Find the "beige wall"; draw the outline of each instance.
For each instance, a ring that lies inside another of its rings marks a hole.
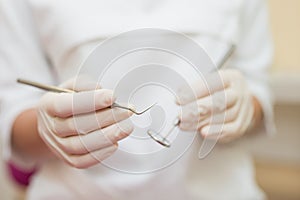
[[[300,73],[300,0],[268,0],[271,19],[271,24],[275,46],[275,57],[273,67],[274,72],[281,71],[296,72]]]
[[[300,96],[299,92],[300,84],[300,0],[267,0],[269,4],[270,18],[275,47],[275,54],[271,77],[271,86],[275,99],[275,121],[277,128],[277,135],[267,140],[256,143],[254,153],[257,163],[256,167],[257,173],[257,180],[267,194],[270,200],[288,199],[292,200],[300,199],[300,158],[299,154],[300,150],[300,128],[299,124],[300,114]]]

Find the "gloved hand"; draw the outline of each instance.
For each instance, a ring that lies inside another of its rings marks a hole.
[[[132,124],[124,120],[132,115],[131,111],[115,108],[108,108],[115,100],[112,90],[102,89],[89,81],[79,86],[77,85],[73,89],[74,81],[70,80],[63,84],[62,87],[77,91],[77,93],[57,93],[49,92],[44,95],[41,99],[38,106],[38,130],[41,137],[54,154],[70,165],[77,168],[86,168],[100,162],[115,152],[118,145],[118,141],[128,136],[133,130]]]
[[[213,139],[218,139],[219,142],[229,142],[243,135],[252,123],[254,115],[254,109],[253,98],[247,86],[245,79],[241,73],[236,70],[231,70],[221,70],[205,80],[201,80],[195,83],[191,86],[194,92],[187,92],[187,88],[183,88],[179,90],[178,95],[179,97],[178,104],[182,106],[182,113],[180,117],[180,122],[179,126],[182,130],[193,131],[198,130],[204,138]]]

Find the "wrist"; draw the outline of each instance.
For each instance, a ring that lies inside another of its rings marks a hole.
[[[37,116],[36,109],[32,108],[33,109],[26,110],[19,114],[15,120],[12,129],[11,138],[11,142],[12,148],[16,153],[25,158],[27,158],[39,160],[47,158],[52,157],[51,153],[48,148],[40,137],[38,132],[37,125]]]

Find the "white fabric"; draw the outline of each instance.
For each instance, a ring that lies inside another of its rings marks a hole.
[[[46,83],[55,83],[56,78],[62,81],[73,76],[76,71],[76,67],[94,46],[95,42],[128,30],[145,27],[164,28],[180,31],[189,34],[199,41],[203,42],[209,54],[217,61],[218,55],[217,48],[201,37],[197,37],[197,33],[204,32],[218,36],[237,43],[237,51],[228,65],[239,69],[245,74],[251,90],[257,96],[264,108],[265,124],[269,131],[273,131],[272,120],[272,112],[268,88],[266,86],[266,70],[271,61],[272,51],[268,29],[265,2],[261,0],[236,0],[224,1],[212,0],[208,1],[200,0],[181,1],[177,0],[167,0],[161,1],[147,0],[123,1],[119,0],[101,1],[92,0],[82,1],[72,1],[32,0],[28,5],[22,1],[14,0],[1,0],[0,13],[0,25],[1,35],[0,39],[1,89],[0,99],[1,105],[1,134],[6,138],[5,143],[6,159],[15,156],[10,154],[10,129],[14,119],[21,111],[31,106],[40,97],[42,93],[33,88],[26,87],[15,84],[15,78],[21,76]],[[216,146],[211,154],[202,161],[197,157],[201,141],[196,140],[192,150],[173,165],[158,172],[140,175],[136,175],[121,173],[102,166],[96,166],[87,170],[80,170],[69,167],[59,161],[46,163],[35,176],[28,192],[28,199],[93,199],[97,198],[106,199],[173,199],[263,199],[264,195],[255,184],[251,160],[245,149],[240,145],[231,144],[226,146]],[[48,65],[43,53],[44,51],[52,65]]]
[[[43,51],[40,47],[38,40],[39,40],[31,17],[31,13],[28,8],[28,5],[23,2],[13,1],[1,1],[0,23],[1,29],[0,34],[0,71],[1,89],[0,99],[1,133],[4,143],[4,157],[9,158],[22,165],[21,166],[26,168],[32,166],[34,164],[24,160],[17,155],[12,153],[10,147],[10,131],[14,120],[20,112],[31,107],[35,106],[40,97],[43,93],[32,88],[22,86],[16,83],[16,79],[20,77],[25,77],[46,83],[53,84],[54,78],[43,55]]]

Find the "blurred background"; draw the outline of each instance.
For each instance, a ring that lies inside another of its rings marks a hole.
[[[275,99],[275,120],[278,133],[275,137],[258,144],[254,153],[256,162],[257,176],[257,180],[260,185],[268,195],[270,200],[277,200],[281,199],[292,200],[300,200],[300,36],[300,0],[268,0],[271,20],[271,24],[275,46],[275,57],[271,72],[271,85]]]
[[[253,150],[257,173],[257,179],[259,184],[267,194],[270,200],[300,200],[300,0],[268,0],[269,6],[271,24],[275,46],[275,56],[273,65],[270,74],[270,80],[271,86],[275,99],[275,120],[278,133],[275,137],[258,141]],[[1,199],[22,199],[24,189],[12,182],[8,177],[2,162],[0,162],[0,189]]]

